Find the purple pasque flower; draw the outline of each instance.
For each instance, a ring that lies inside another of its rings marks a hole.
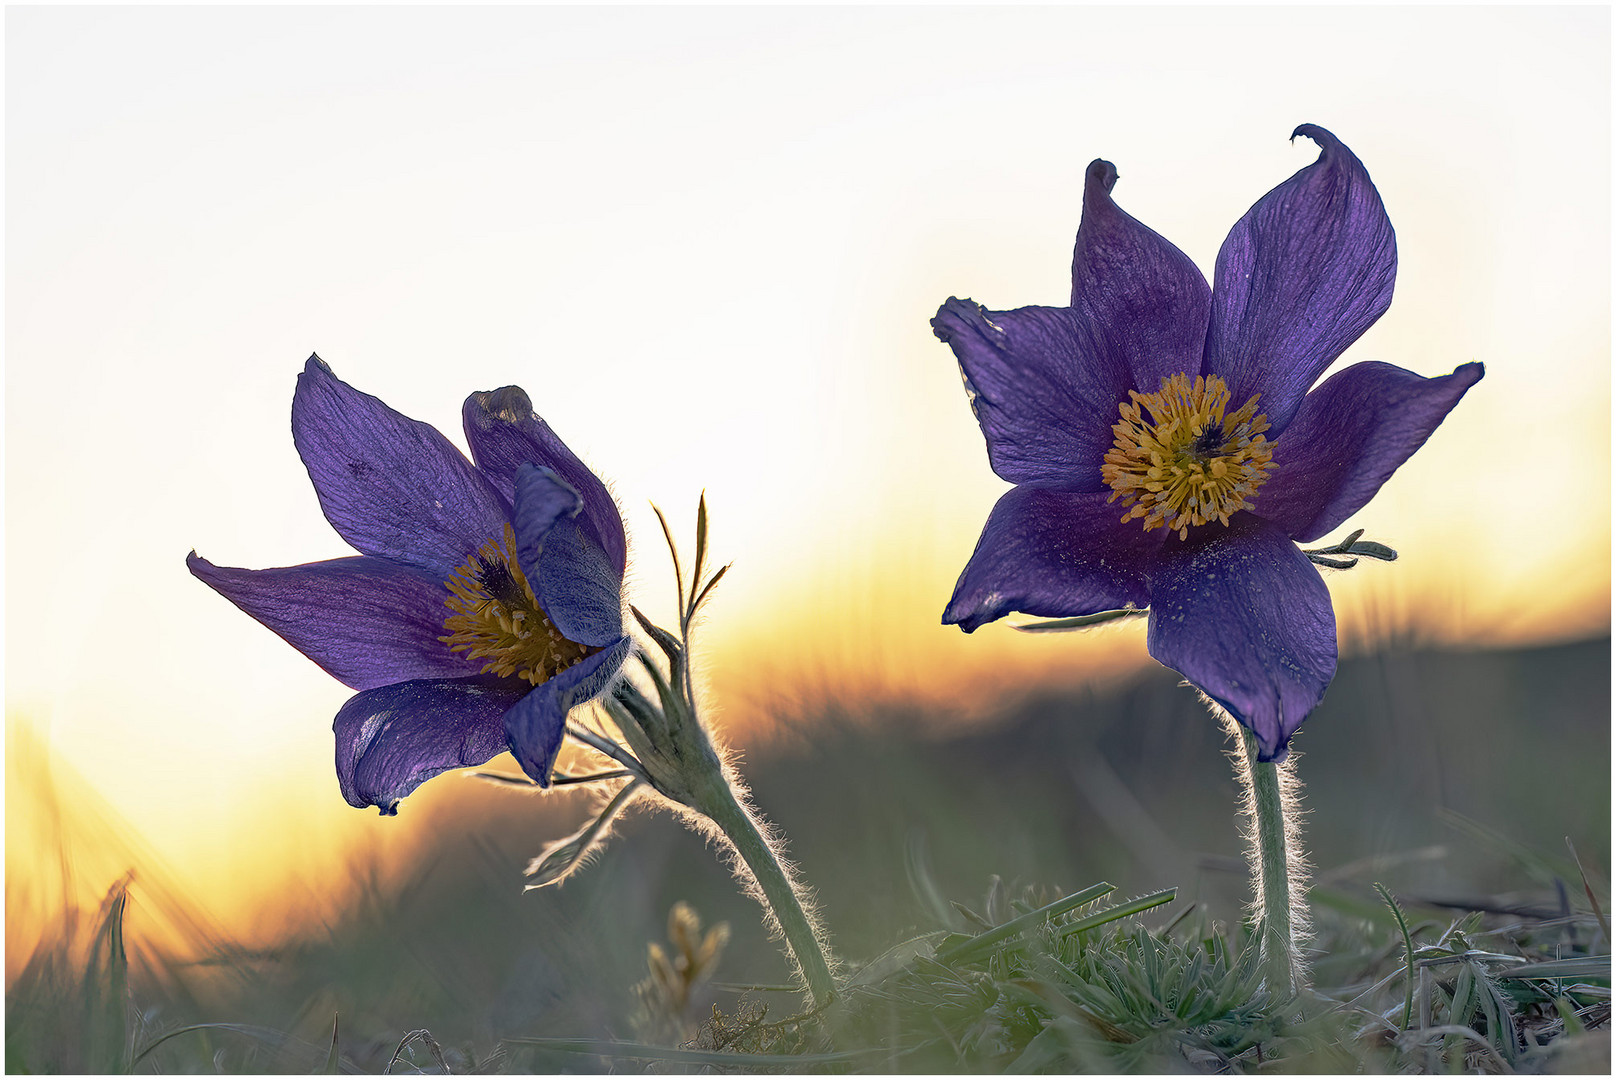
[[[1366,504],[1397,467],[1419,448],[1484,370],[1477,362],[1430,380],[1379,361],[1355,364],[1310,391],[1315,379],[1390,306],[1396,270],[1395,237],[1377,191],[1358,158],[1328,131],[1306,124],[1295,130],[1323,148],[1319,158],[1259,200],[1233,228],[1219,253],[1212,288],[1184,253],[1117,207],[1110,197],[1118,172],[1101,159],[1089,165],[1075,249],[1071,306],[994,311],[951,297],[931,325],[955,353],[996,474],[1016,486],[997,502],[943,616],[969,632],[1012,611],[1051,617],[1080,616],[1117,608],[1150,608],[1148,650],[1225,708],[1258,737],[1263,761],[1283,758],[1291,735],[1322,698],[1336,668],[1337,646],[1331,599],[1317,569],[1297,545],[1325,534]]]
[[[619,510],[604,485],[533,412],[528,395],[515,386],[469,395],[462,418],[475,465],[442,434],[342,382],[314,355],[299,377],[292,408],[292,434],[328,522],[362,555],[264,571],[218,567],[192,553],[187,560],[191,572],[357,692],[334,718],[337,773],[347,802],[395,814],[397,802],[422,782],[448,769],[480,765],[509,748],[529,777],[547,786],[570,708],[600,693],[617,672],[632,646],[623,628],[621,595],[627,547]]]

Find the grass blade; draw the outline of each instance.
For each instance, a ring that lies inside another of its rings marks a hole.
[[[1598,922],[1605,935],[1608,944],[1611,940],[1610,924],[1595,895],[1591,882],[1579,856],[1569,836],[1566,836],[1565,841],[1580,874],[1585,891]]]
[[[957,963],[980,954],[999,942],[1065,912],[1092,902],[1110,893],[1115,887],[1104,881],[1089,888],[1070,895],[975,936],[943,951],[936,958],[943,963]]]
[[[1401,1029],[1406,1031],[1412,1019],[1413,998],[1415,977],[1414,948],[1410,932],[1404,914],[1392,895],[1382,883],[1375,882],[1373,886],[1380,894],[1394,915],[1400,929],[1405,945],[1405,961],[1406,981],[1405,1006]]]
[[[1557,960],[1523,964],[1499,970],[1494,975],[1499,978],[1526,979],[1583,978],[1611,978],[1612,972],[1611,955],[1588,957],[1574,957]]]
[[[335,1074],[339,1073],[340,1059],[339,1032],[340,1026],[340,1013],[334,1016],[331,1044],[323,1069],[324,1074]]]
[[[1176,898],[1176,888],[1170,888],[1135,899],[1094,914],[1060,928],[1059,933],[1062,938],[1122,919],[1171,902]]]

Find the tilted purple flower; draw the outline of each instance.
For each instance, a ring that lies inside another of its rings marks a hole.
[[[1357,156],[1325,129],[1306,124],[1295,130],[1323,148],[1319,158],[1259,200],[1233,228],[1219,253],[1212,288],[1185,254],[1114,204],[1115,166],[1099,159],[1089,166],[1074,254],[1071,305],[996,311],[950,297],[931,324],[955,353],[996,474],[1015,485],[995,506],[943,617],[968,632],[1012,612],[1068,618],[1119,608],[1150,609],[1148,651],[1210,696],[1257,736],[1262,761],[1282,759],[1291,736],[1324,694],[1336,668],[1337,644],[1331,598],[1315,566],[1296,545],[1326,534],[1367,503],[1394,471],[1420,447],[1484,370],[1478,362],[1429,380],[1383,362],[1356,363],[1310,390],[1317,379],[1390,305],[1396,270],[1395,237],[1377,191]]]
[[[604,485],[533,412],[529,397],[517,386],[469,395],[462,411],[472,462],[432,426],[414,421],[342,381],[315,355],[299,377],[292,408],[292,435],[328,521],[362,555],[284,568],[252,570],[216,566],[192,552],[187,561],[192,573],[357,692],[334,718],[337,774],[347,802],[393,815],[398,801],[427,779],[449,769],[480,765],[509,748],[530,778],[547,786],[570,708],[604,691],[631,650],[621,612],[627,546],[619,510]]]

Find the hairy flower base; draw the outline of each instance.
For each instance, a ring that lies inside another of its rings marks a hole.
[[[506,524],[502,538],[488,540],[445,584],[451,593],[445,604],[456,612],[443,623],[449,634],[439,639],[453,651],[466,651],[470,659],[487,659],[482,673],[519,677],[537,687],[600,649],[580,645],[564,637],[546,616],[515,556],[516,540],[512,525]]]
[[[1121,419],[1113,426],[1114,446],[1105,456],[1101,471],[1103,480],[1114,490],[1108,501],[1121,497],[1129,509],[1120,521],[1142,518],[1146,532],[1161,527],[1176,529],[1184,540],[1190,528],[1216,520],[1227,527],[1231,513],[1255,509],[1252,498],[1272,468],[1272,448],[1262,433],[1269,429],[1266,417],[1255,413],[1259,395],[1253,395],[1238,411],[1225,415],[1231,392],[1219,376],[1190,377],[1181,373],[1162,380],[1160,392],[1145,394],[1129,390],[1130,402],[1121,405]]]

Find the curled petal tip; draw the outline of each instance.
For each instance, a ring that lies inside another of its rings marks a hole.
[[[311,352],[310,356],[306,362],[305,371],[311,373],[318,371],[328,374],[333,374],[331,367],[315,352]]]
[[[950,296],[939,309],[930,324],[936,337],[945,343],[951,341],[959,329],[959,320],[968,320],[984,309],[973,301]]]
[[[1100,194],[1108,195],[1114,187],[1119,177],[1118,171],[1112,162],[1096,158],[1087,168],[1085,176],[1085,195],[1092,195],[1098,190]]]
[[[1325,153],[1341,146],[1340,141],[1329,131],[1317,125],[1309,123],[1304,123],[1295,128],[1290,137],[1290,141],[1294,142],[1295,138],[1299,136],[1305,137],[1310,139],[1320,146]]]
[[[519,423],[532,417],[534,413],[531,398],[521,387],[512,385],[485,392],[475,392],[468,398],[468,404],[473,404],[487,415],[512,423]]]

